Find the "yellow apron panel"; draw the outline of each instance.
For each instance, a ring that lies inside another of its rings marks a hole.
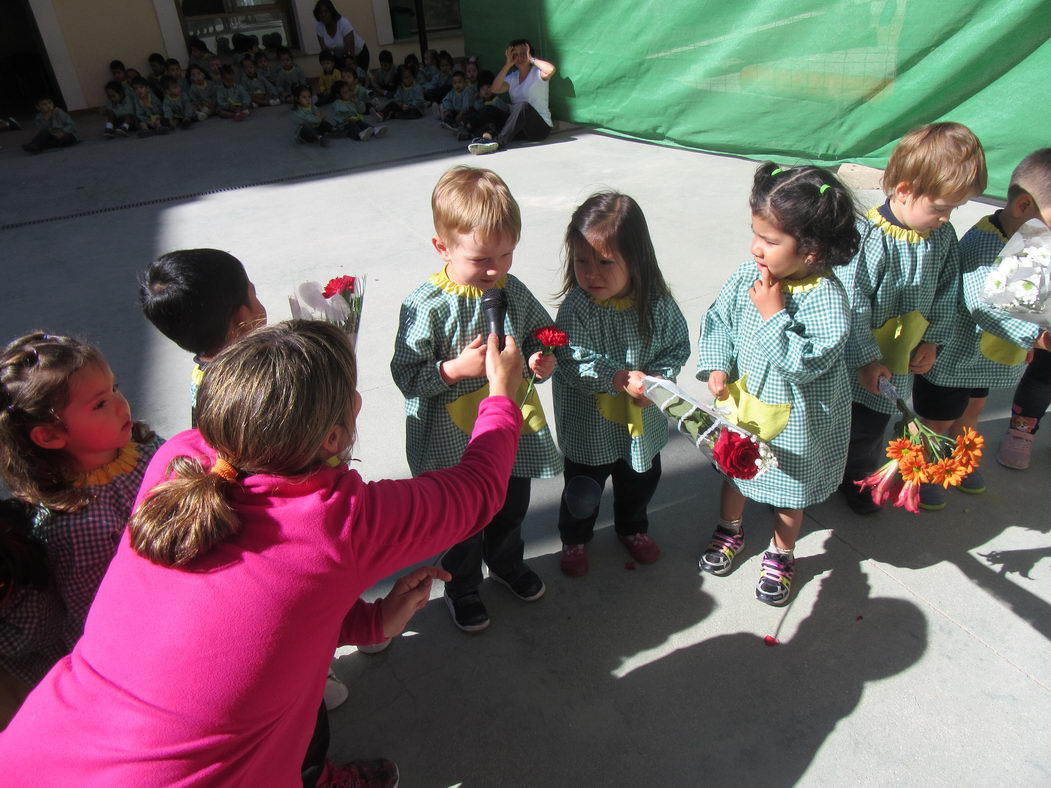
[[[749,393],[746,388],[747,374],[737,381],[727,384],[728,399],[717,401],[718,407],[728,410],[727,421],[751,432],[762,440],[769,442],[784,430],[789,421],[792,405],[787,403],[766,403]]]
[[[487,383],[478,389],[462,396],[445,406],[451,421],[464,433],[471,435],[478,413],[478,405],[489,396],[489,388]],[[546,426],[546,421],[535,386],[528,399],[522,407],[523,421],[520,434],[524,435],[535,434]],[[528,380],[523,380],[515,394],[515,402],[521,401],[528,386]]]
[[[633,398],[626,394],[611,395],[604,393],[595,394],[596,406],[600,414],[608,421],[627,426],[630,437],[642,437],[645,433],[642,410]]]
[[[1027,354],[1026,350],[1013,343],[985,331],[981,332],[979,343],[979,349],[982,355],[989,360],[1005,366],[1014,366],[1024,362]]]
[[[879,328],[872,332],[880,348],[883,363],[893,374],[908,374],[912,351],[920,344],[930,322],[919,312],[914,310],[902,316],[890,318]]]

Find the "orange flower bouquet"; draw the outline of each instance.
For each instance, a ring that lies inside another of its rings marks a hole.
[[[875,504],[882,505],[893,498],[893,505],[918,514],[920,485],[926,483],[939,484],[945,487],[956,486],[980,464],[984,438],[968,426],[954,439],[936,432],[925,426],[900,398],[892,385],[887,380],[880,380],[880,387],[883,394],[894,400],[903,417],[901,424],[901,436],[889,442],[885,453],[890,461],[865,479],[855,482],[861,490],[869,490]]]

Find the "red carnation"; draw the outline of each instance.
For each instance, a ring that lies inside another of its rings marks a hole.
[[[730,429],[724,428],[721,432],[713,448],[714,459],[723,473],[732,478],[749,479],[755,477],[759,469],[756,461],[760,459],[759,446],[750,439]]]
[[[355,277],[351,276],[341,276],[330,280],[326,285],[322,294],[327,299],[344,292],[353,292],[355,283]]]
[[[566,333],[558,329],[554,326],[547,326],[536,330],[533,336],[546,348],[562,347],[568,345],[568,337]]]

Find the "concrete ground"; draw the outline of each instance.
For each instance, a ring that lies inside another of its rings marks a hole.
[[[714,523],[719,480],[686,440],[673,437],[664,455],[664,478],[652,507],[652,533],[665,551],[659,563],[631,571],[611,531],[607,498],[586,578],[569,580],[558,571],[558,479],[536,481],[525,532],[531,564],[547,581],[547,597],[525,605],[488,580],[481,589],[494,623],[487,632],[468,637],[455,629],[441,600],[432,601],[387,651],[371,656],[343,649],[336,670],[351,688],[350,700],[331,714],[335,759],[387,756],[399,761],[405,786],[790,785],[1047,785],[1051,780],[1051,664],[1046,658],[1051,630],[1051,528],[1035,488],[1051,468],[1048,441],[1039,439],[1032,469],[1016,473],[987,460],[988,494],[972,498],[952,491],[947,510],[918,516],[891,509],[867,520],[853,516],[837,497],[808,511],[799,548],[797,590],[792,604],[780,611],[755,602],[752,589],[770,529],[763,506],[748,506],[749,544],[733,575],[699,577],[695,563]],[[15,148],[16,134],[3,136],[0,226],[5,284],[0,333],[6,340],[34,327],[86,336],[102,346],[138,414],[166,436],[188,426],[188,356],[158,335],[136,311],[135,275],[155,255],[180,247],[216,246],[242,258],[273,321],[289,317],[287,296],[299,281],[349,273],[369,276],[359,360],[364,404],[357,455],[366,478],[404,476],[402,399],[388,373],[400,300],[439,265],[430,243],[429,193],[442,171],[459,162],[492,167],[505,178],[522,206],[524,229],[513,270],[550,307],[560,273],[559,242],[572,209],[595,189],[616,188],[635,196],[646,212],[662,267],[696,335],[699,320],[731,270],[748,256],[751,161],[641,144],[568,127],[542,143],[475,160],[432,120],[393,123],[388,138],[362,144],[341,139],[328,149],[294,145],[287,111],[273,109],[238,125],[216,120],[160,140],[88,141],[75,148],[28,158]],[[1010,392],[995,393],[983,423],[992,453],[1005,424]],[[972,202],[953,218],[960,234],[990,207]],[[679,381],[697,393],[693,358]]]

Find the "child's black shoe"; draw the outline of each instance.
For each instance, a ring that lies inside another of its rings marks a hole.
[[[477,592],[471,592],[455,599],[450,598],[447,593],[444,598],[455,624],[462,632],[476,632],[486,629],[491,623],[486,609]]]
[[[870,494],[866,491],[861,491],[854,482],[849,480],[845,480],[840,484],[839,489],[845,500],[848,506],[855,514],[862,515],[870,515],[879,512],[881,507],[874,502]]]
[[[518,599],[528,602],[538,600],[544,595],[546,588],[541,578],[529,568],[523,565],[519,571],[510,579],[506,579],[494,574],[490,574],[491,578],[509,589]]]

